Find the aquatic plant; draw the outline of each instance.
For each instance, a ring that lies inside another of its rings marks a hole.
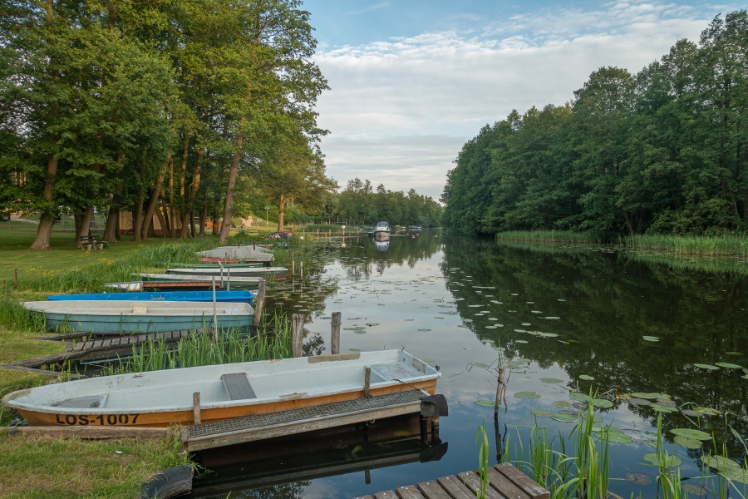
[[[284,358],[290,357],[292,352],[291,341],[292,334],[290,321],[284,316],[276,314],[273,319],[254,334],[249,335],[237,329],[227,329],[219,332],[219,339],[216,343],[211,334],[196,333],[180,339],[175,348],[170,346],[165,342],[152,339],[140,345],[133,346],[132,356],[118,361],[116,365],[106,365],[102,372],[104,375],[201,366]]]
[[[532,242],[539,243],[571,243],[578,244],[601,243],[604,239],[595,233],[587,232],[561,231],[550,230],[538,230],[534,231],[508,231],[497,233],[496,238],[497,242],[510,241]]]
[[[748,239],[745,235],[725,234],[718,236],[687,236],[665,235],[636,235],[624,238],[622,242],[628,250],[635,251],[652,250],[665,252],[677,255],[737,256],[748,256]]]

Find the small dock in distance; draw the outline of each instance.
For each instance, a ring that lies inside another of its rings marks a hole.
[[[377,493],[372,496],[361,496],[355,499],[476,499],[476,490],[480,489],[480,478],[474,471],[467,471],[461,473],[419,483],[415,486],[411,485],[398,488],[394,491],[390,490]],[[500,463],[488,470],[489,484],[486,490],[486,499],[550,499],[550,492],[536,483],[521,471],[509,463]]]

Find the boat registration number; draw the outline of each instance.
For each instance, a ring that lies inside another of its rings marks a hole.
[[[136,424],[140,414],[123,414],[91,415],[56,414],[56,423],[60,425],[78,425],[82,426],[95,425],[108,426]]]

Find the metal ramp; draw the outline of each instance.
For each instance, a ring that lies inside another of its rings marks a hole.
[[[221,376],[224,386],[229,396],[230,400],[237,400],[254,399],[256,396],[248,380],[246,373],[242,372],[240,373],[228,373]]]
[[[195,425],[186,427],[182,435],[182,441],[188,451],[195,451],[307,432],[407,414],[420,413],[423,395],[421,391],[412,390],[401,392],[278,412],[251,416]]]

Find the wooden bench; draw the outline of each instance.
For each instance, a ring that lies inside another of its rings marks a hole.
[[[473,499],[477,496],[475,491],[480,487],[480,478],[474,471],[468,471],[459,474],[419,483],[416,487],[411,485],[398,488],[394,491],[385,491],[374,494],[373,499]],[[521,471],[509,463],[501,463],[489,469],[489,483],[485,494],[488,499],[550,499],[550,492],[536,483]],[[372,496],[362,496],[355,499],[372,499]]]
[[[103,243],[100,242],[97,236],[91,235],[90,234],[86,236],[79,236],[79,240],[81,244],[82,249],[89,251],[93,249],[103,249]]]

